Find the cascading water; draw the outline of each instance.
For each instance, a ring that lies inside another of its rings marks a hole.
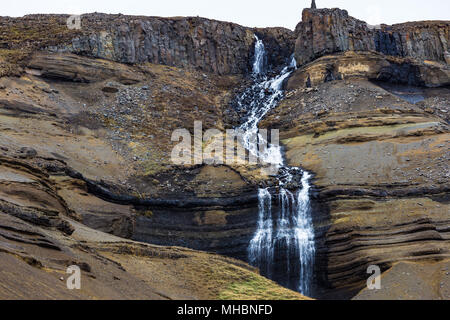
[[[263,41],[261,40],[255,35],[256,42],[255,47],[255,54],[253,66],[253,71],[255,74],[259,74],[263,72],[264,72],[265,60],[265,51]]]
[[[264,162],[276,166],[278,173],[277,178],[279,182],[278,190],[260,189],[258,194],[259,202],[259,219],[256,233],[250,243],[248,250],[250,263],[260,268],[262,274],[306,295],[310,294],[310,288],[315,251],[314,238],[314,231],[311,218],[310,191],[310,182],[311,175],[299,168],[286,166],[279,146],[270,144],[263,152],[258,151],[258,146],[252,138],[256,135],[260,141],[264,139],[258,132],[258,124],[269,111],[275,107],[283,97],[282,85],[296,66],[295,59],[276,76],[270,79],[265,75],[264,63],[266,55],[264,43],[255,36],[256,40],[253,70],[254,84],[239,97],[237,103],[239,108],[247,113],[246,121],[238,128],[243,131],[245,147]],[[288,186],[296,176],[301,176],[301,188],[295,191],[289,190]]]

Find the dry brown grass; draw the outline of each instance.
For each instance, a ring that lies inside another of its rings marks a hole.
[[[240,261],[216,255],[178,248],[163,248],[153,253],[151,258],[147,253],[144,257],[139,251],[129,254],[101,253],[120,263],[127,271],[139,277],[168,296],[174,298],[191,298],[213,300],[291,300],[308,299],[298,293],[282,287],[272,281],[260,276],[255,269]]]

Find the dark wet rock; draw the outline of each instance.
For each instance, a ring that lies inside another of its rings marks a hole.
[[[102,88],[102,91],[106,93],[116,93],[120,90],[118,88],[110,86],[106,86]]]
[[[31,159],[36,157],[37,156],[37,152],[35,149],[28,147],[23,147],[19,149],[19,158],[26,159]]]
[[[17,114],[37,114],[41,113],[45,114],[46,113],[43,109],[33,105],[19,101],[15,100],[0,99],[0,108],[7,110],[12,113]]]
[[[9,202],[0,200],[0,210],[4,212],[20,219],[31,223],[35,225],[51,228],[52,227],[64,232],[65,233],[70,235],[73,231],[71,226],[66,222],[62,221],[60,217],[58,217],[59,213],[55,211],[41,209],[35,208],[28,208],[19,206]]]
[[[57,229],[67,235],[72,235],[75,230],[75,229],[68,221],[62,220],[56,227]]]

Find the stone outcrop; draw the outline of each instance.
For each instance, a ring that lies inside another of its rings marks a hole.
[[[110,61],[97,59],[91,59],[74,54],[60,53],[53,54],[44,52],[39,52],[33,55],[27,67],[26,72],[33,75],[45,78],[65,81],[89,83],[103,81],[109,79],[113,79],[123,84],[133,84],[143,80],[143,76],[125,65],[111,63]]]
[[[337,80],[343,80],[353,78],[359,78],[411,85],[415,86],[436,87],[440,87],[450,85],[450,68],[442,64],[430,62],[420,62],[414,59],[388,56],[374,52],[356,52],[350,51],[344,53],[329,55],[321,57],[310,63],[305,65],[297,70],[290,78],[287,83],[288,90],[300,87],[307,87],[316,86],[322,83]]]
[[[368,34],[369,30],[366,23],[353,18],[348,15],[347,11],[338,9],[322,9],[318,10],[310,9],[304,9],[302,15],[302,20],[297,26],[295,32],[297,37],[296,41],[295,54],[298,65],[302,65],[311,61],[321,56],[337,52],[341,52],[350,50],[367,51],[376,49],[374,43]]]
[[[124,63],[140,63],[149,62],[181,67],[197,67],[202,70],[221,74],[238,73],[248,70],[248,62],[251,55],[251,48],[254,41],[252,32],[248,29],[233,24],[195,18],[170,19],[98,15],[83,16],[82,22],[83,28],[87,28],[91,33],[73,39],[71,44],[63,50]],[[91,24],[101,29],[97,32],[92,32]]]
[[[445,63],[449,51],[450,31],[450,22],[446,21],[414,22],[390,26],[384,25],[377,27],[370,26],[365,22],[349,16],[347,10],[334,9],[303,9],[302,20],[297,26],[295,31],[297,36],[295,54],[298,64],[302,65],[322,56],[333,53],[349,51],[376,51],[388,55],[416,58],[422,60],[433,60]]]

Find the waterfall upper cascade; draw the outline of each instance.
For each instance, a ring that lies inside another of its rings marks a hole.
[[[310,294],[313,267],[315,251],[314,238],[314,231],[311,216],[310,193],[310,174],[300,168],[286,166],[283,157],[280,146],[269,144],[263,154],[259,152],[257,144],[252,143],[251,139],[256,133],[259,139],[263,139],[258,133],[258,124],[270,110],[277,106],[284,94],[282,88],[283,83],[297,66],[294,58],[279,74],[269,79],[265,72],[264,64],[266,53],[263,41],[255,36],[256,40],[253,68],[254,83],[237,99],[238,107],[247,111],[246,121],[239,127],[244,133],[244,143],[249,152],[257,154],[260,159],[277,167],[279,184],[277,192],[269,189],[260,189],[258,194],[259,202],[259,218],[257,230],[249,245],[248,252],[250,263],[260,268],[262,275],[275,280],[288,287],[306,295]],[[290,190],[286,187],[295,177],[301,175],[301,187],[297,190]]]

